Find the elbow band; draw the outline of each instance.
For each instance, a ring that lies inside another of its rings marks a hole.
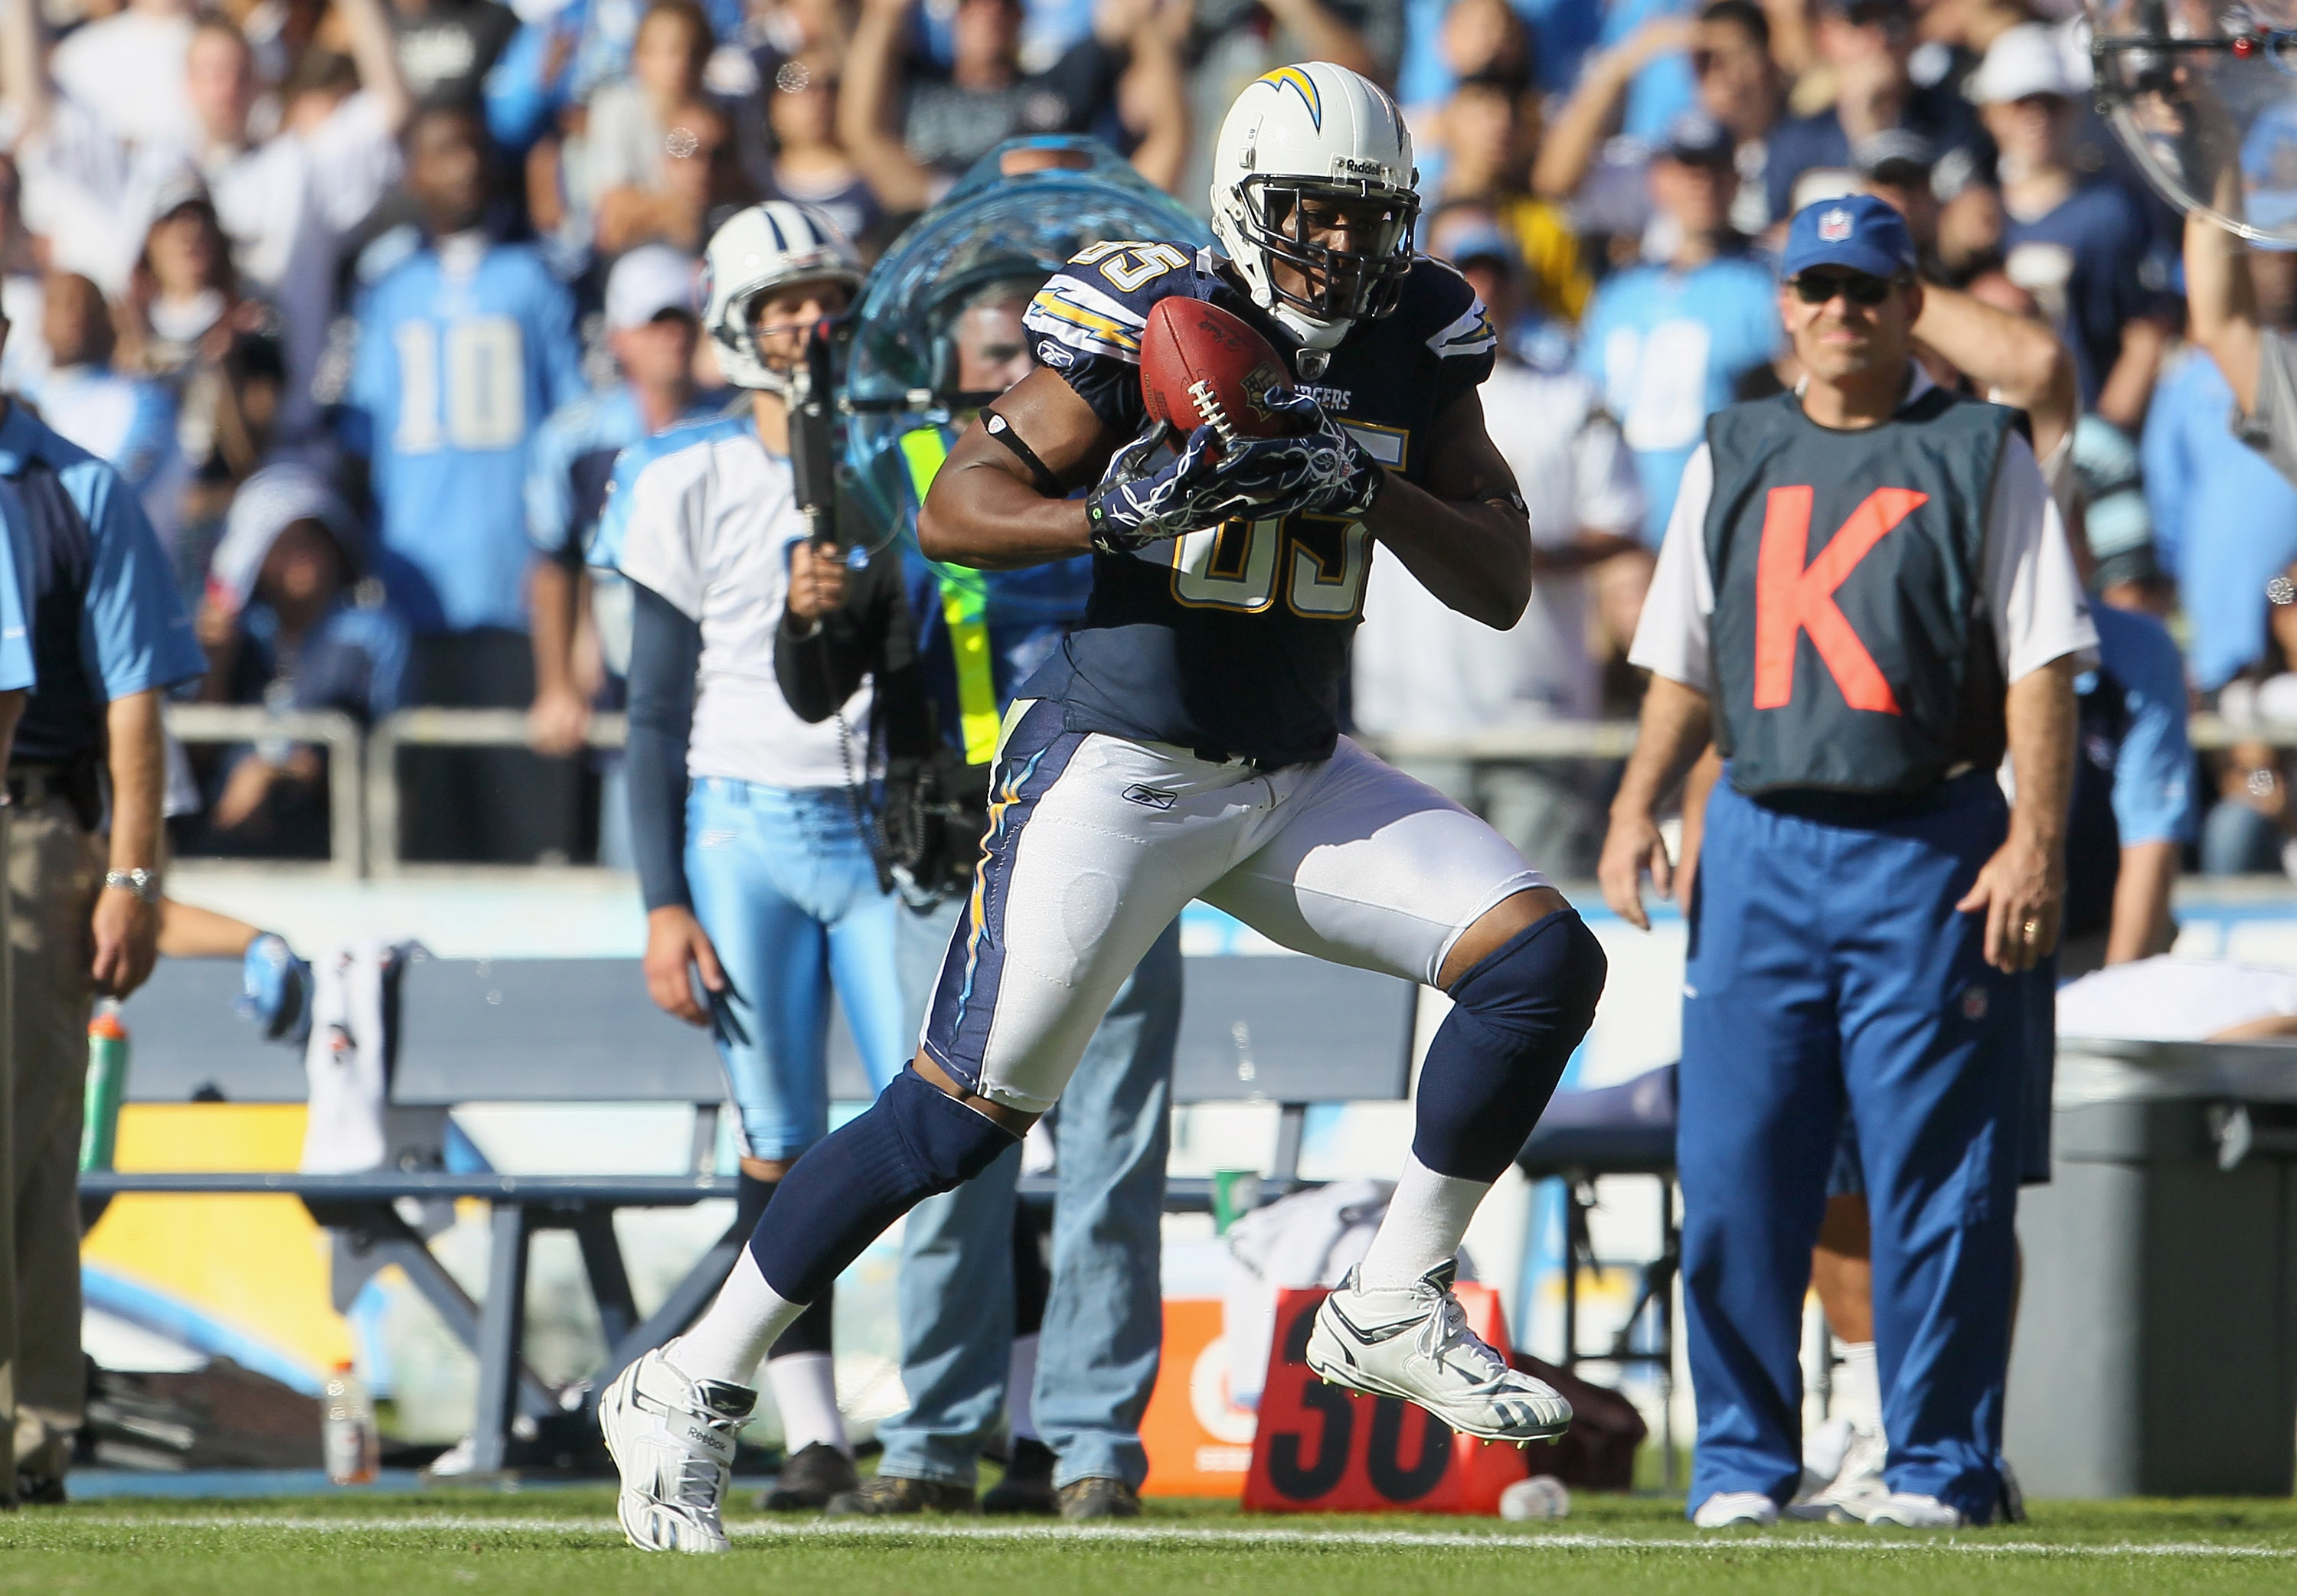
[[[1058,498],[1066,497],[1058,479],[1027,444],[1022,440],[1009,422],[995,410],[990,409],[983,412],[983,425],[987,435],[1006,447],[1030,472],[1038,491],[1047,498]]]

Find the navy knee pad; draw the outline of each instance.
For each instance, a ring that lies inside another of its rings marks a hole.
[[[926,1197],[942,1193],[980,1173],[1020,1139],[907,1069],[886,1087],[872,1107],[810,1149],[778,1183],[770,1205],[751,1237],[750,1250],[768,1284],[786,1301],[810,1304],[825,1295],[838,1275],[892,1223]]]
[[[1451,990],[1454,1007],[1431,1042],[1419,1083],[1413,1155],[1437,1173],[1481,1181],[1495,1181],[1521,1149],[1593,1019],[1604,983],[1608,963],[1599,942],[1574,910],[1565,908],[1527,927],[1472,967]]]

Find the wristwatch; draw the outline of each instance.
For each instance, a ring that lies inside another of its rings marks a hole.
[[[147,905],[156,905],[161,901],[161,889],[160,877],[157,871],[138,868],[124,871],[119,870],[107,871],[103,884],[106,888],[117,888],[129,892]]]

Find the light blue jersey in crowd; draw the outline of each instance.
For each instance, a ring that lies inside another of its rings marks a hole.
[[[2197,350],[2163,377],[2153,399],[2142,439],[2141,456],[2158,556],[2178,579],[2184,609],[2191,620],[2190,662],[2195,683],[2205,691],[2220,687],[2265,655],[2267,618],[2266,583],[2297,561],[2297,492],[2261,455],[2235,438],[2229,425],[2235,396],[2213,362]]]
[[[550,416],[535,438],[525,489],[528,538],[538,552],[561,554],[573,539],[588,543],[597,523],[620,453],[650,436],[635,391],[625,383],[578,399]],[[697,396],[666,431],[719,417],[727,408],[723,395]]]
[[[1581,326],[1580,366],[1598,382],[1634,455],[1646,504],[1645,538],[1654,548],[1662,541],[1684,466],[1704,438],[1707,417],[1733,400],[1735,384],[1747,372],[1771,360],[1782,343],[1774,276],[1767,266],[1751,256],[1722,257],[1686,273],[1654,265],[1637,266],[1607,278],[1598,289]]]
[[[638,474],[655,461],[686,448],[741,434],[754,425],[751,413],[745,408],[675,427],[640,440],[625,448],[617,458],[605,504],[586,554],[586,563],[592,567],[620,572],[631,498],[630,489]]]
[[[490,244],[467,270],[449,272],[438,250],[425,247],[376,283],[362,309],[350,402],[364,425],[379,513],[380,572],[391,597],[419,632],[496,627],[525,629],[524,578],[531,549],[526,537],[525,487],[532,439],[546,417],[584,393],[572,300],[531,247]]]
[[[2120,845],[2191,840],[2198,811],[2193,788],[2194,761],[2186,728],[2187,695],[2184,662],[2167,629],[2153,617],[2093,602],[2089,611],[2099,635],[2101,666],[2121,689],[2127,725],[2112,758],[2112,801]],[[2091,671],[2077,680],[2077,692],[2086,697],[2095,689],[2098,672]]]

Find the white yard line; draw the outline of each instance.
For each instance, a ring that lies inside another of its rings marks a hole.
[[[1716,1551],[1893,1552],[2048,1558],[2297,1559],[2297,1548],[2191,1543],[2056,1543],[1945,1535],[1862,1538],[1855,1534],[1761,1535],[1727,1534],[1695,1538],[1569,1533],[1254,1528],[1226,1529],[1153,1525],[1074,1526],[947,1523],[860,1524],[821,1522],[783,1524],[741,1521],[729,1527],[735,1538],[759,1540],[882,1538],[1054,1543],[1084,1542],[1280,1547],[1485,1551],[1511,1552],[1618,1550],[1699,1553]],[[604,1519],[493,1517],[480,1515],[309,1518],[278,1515],[124,1516],[103,1513],[48,1520],[55,1524],[94,1523],[125,1528],[266,1528],[325,1534],[404,1534],[490,1531],[564,1535],[620,1535],[617,1525]],[[28,1518],[15,1526],[29,1527],[41,1521]]]

